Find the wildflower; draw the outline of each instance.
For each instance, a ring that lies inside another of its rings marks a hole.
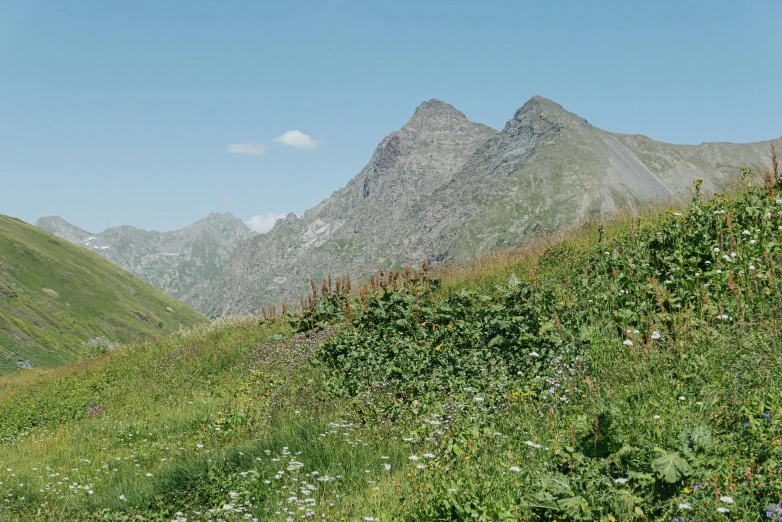
[[[716,247],[712,250],[716,253],[719,253],[720,251],[721,250],[717,247]]]
[[[539,354],[537,352],[533,351],[529,353],[530,356],[535,357],[539,357]]]
[[[756,270],[756,267],[754,265],[750,265],[749,268],[750,271],[752,271]]]
[[[427,453],[423,454],[423,457],[430,459],[434,459],[435,457],[435,455],[431,453]]]
[[[659,331],[654,331],[653,333],[652,331],[651,337],[652,339],[657,340],[661,338],[661,335]]]
[[[682,503],[678,504],[678,507],[683,510],[688,510],[692,509],[692,505],[689,503]]]
[[[733,498],[729,496],[721,496],[719,497],[720,501],[721,501],[727,504],[733,504],[734,502]]]
[[[409,460],[414,461],[420,460],[418,459],[421,458],[416,455],[411,455],[410,457],[409,455]]]
[[[628,339],[623,342],[623,344],[626,346],[633,346],[633,342],[630,340]]]
[[[763,416],[766,421],[770,421],[771,419],[771,415],[770,411],[766,411]]]
[[[727,508],[723,507],[718,507],[717,510],[719,512],[725,514],[730,512],[731,511]]]
[[[754,239],[753,239],[748,242],[751,244],[756,244],[757,241]]]
[[[618,478],[614,480],[614,483],[622,485],[627,483],[630,480],[627,478]]]
[[[151,473],[146,473],[147,478],[148,477],[152,477],[154,475]]]
[[[391,465],[386,463],[385,465],[384,463],[384,470],[388,472],[391,470]]]
[[[119,497],[120,500],[124,501],[128,500],[127,499],[124,494],[121,494]]]
[[[656,420],[659,420],[660,419],[660,415],[655,415],[652,417]]]
[[[685,396],[680,396],[677,398],[681,401],[685,401],[686,400]]]
[[[230,504],[227,504],[223,505],[222,509],[226,511],[230,511],[234,509],[234,506]]]
[[[541,445],[537,444],[530,440],[528,440],[524,443],[527,445],[533,448],[538,449],[542,447]]]
[[[519,472],[521,471],[520,467],[516,466],[512,466],[508,469],[511,471],[515,472]]]

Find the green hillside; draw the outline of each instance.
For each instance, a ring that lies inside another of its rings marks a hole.
[[[60,365],[78,360],[85,352],[99,348],[99,342],[89,346],[81,344],[100,337],[114,343],[130,341],[139,337],[152,337],[164,332],[170,332],[206,321],[201,315],[177,300],[173,299],[93,253],[14,218],[0,215],[0,374],[11,372],[22,366],[44,367]]]
[[[736,194],[705,199],[696,187],[691,204],[590,223],[560,239],[549,239],[440,271],[380,273],[358,290],[344,280],[314,284],[303,314],[280,316],[279,311],[264,310],[264,317],[225,319],[153,341],[141,341],[57,371],[23,372],[0,380],[0,520],[184,520],[489,521],[657,521],[782,520],[782,496],[782,242],[782,184],[770,174],[765,186],[745,184]]]

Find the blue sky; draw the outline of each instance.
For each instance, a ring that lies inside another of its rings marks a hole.
[[[214,211],[231,212],[242,218],[307,210],[357,175],[383,137],[403,125],[420,102],[434,97],[449,102],[473,120],[499,128],[534,94],[544,95],[606,130],[642,134],[668,142],[755,141],[782,136],[782,2],[775,0],[734,1],[582,2],[354,1],[216,2],[135,0],[131,2],[0,0],[0,212],[29,221],[54,213],[93,233],[122,223],[159,231],[182,227]]]

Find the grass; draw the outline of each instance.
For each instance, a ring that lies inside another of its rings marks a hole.
[[[95,254],[16,219],[0,215],[0,375],[19,370],[19,364],[37,367],[50,367],[74,362],[91,349],[99,348],[101,344],[126,342],[139,337],[150,338],[204,322],[205,318],[181,302],[166,295]],[[106,339],[106,343],[95,342],[90,347],[81,344],[95,338]]]
[[[774,506],[782,501],[782,368],[781,213],[776,182],[767,188],[741,185],[734,195],[645,211],[641,217],[621,215],[464,264],[406,278],[388,273],[358,295],[328,290],[301,319],[230,318],[150,341],[138,341],[69,367],[17,374],[0,380],[0,520],[297,520],[308,517],[329,520],[779,520]]]

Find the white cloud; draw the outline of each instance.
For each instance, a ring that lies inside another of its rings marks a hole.
[[[248,142],[243,143],[235,144],[230,144],[226,152],[228,153],[237,154],[260,155],[268,153],[268,147],[263,144],[259,144]]]
[[[252,216],[249,220],[245,220],[245,224],[252,230],[256,232],[263,233],[267,232],[272,229],[278,219],[284,218],[287,214],[268,212],[264,214]]]
[[[321,144],[321,141],[315,140],[312,137],[297,130],[292,130],[286,132],[273,140],[275,143],[286,146],[290,146],[302,149],[312,149]]]

